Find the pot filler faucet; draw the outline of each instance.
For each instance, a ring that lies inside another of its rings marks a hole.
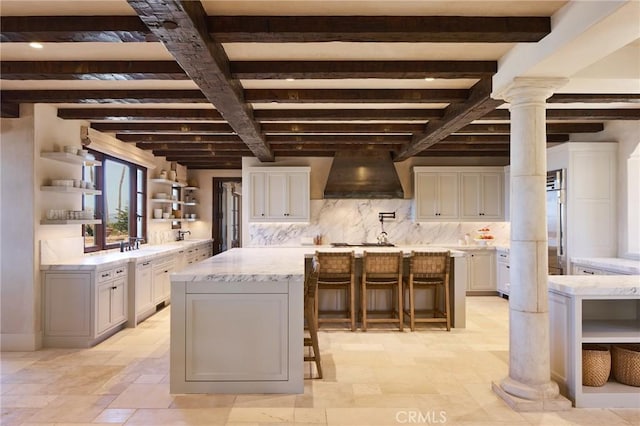
[[[387,244],[389,243],[388,239],[388,235],[386,231],[384,229],[384,219],[395,219],[395,212],[379,212],[378,217],[379,215],[379,220],[381,224],[381,231],[377,238],[378,244]]]

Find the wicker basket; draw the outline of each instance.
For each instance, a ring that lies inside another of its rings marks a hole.
[[[640,386],[640,344],[628,344],[624,345],[612,345],[613,375],[616,381],[631,386]]]
[[[607,346],[593,345],[584,345],[582,351],[582,369],[583,385],[597,387],[603,386],[608,380],[611,369],[611,353]]]

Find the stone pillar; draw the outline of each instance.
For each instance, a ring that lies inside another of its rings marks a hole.
[[[516,411],[551,411],[571,408],[571,403],[559,394],[558,385],[551,380],[550,361],[550,340],[548,302],[548,252],[546,210],[546,128],[545,109],[546,99],[552,95],[553,90],[565,83],[564,79],[517,78],[500,96],[510,103],[511,120],[510,157],[511,198],[510,205],[511,229],[510,254],[510,280],[511,284],[509,302],[510,316],[509,339],[510,343],[509,374],[500,384],[494,383],[492,388]]]

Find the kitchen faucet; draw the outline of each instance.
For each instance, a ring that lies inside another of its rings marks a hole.
[[[135,237],[129,237],[128,243],[125,244],[125,240],[121,240],[120,243],[120,252],[135,250],[140,248],[139,243],[144,241],[144,239],[143,238]]]
[[[183,241],[186,234],[189,234],[190,236],[191,232],[189,231],[184,231],[178,230],[177,242],[178,241]]]
[[[379,220],[381,224],[381,231],[377,238],[378,244],[382,245],[386,245],[389,244],[387,232],[384,229],[384,219],[395,219],[395,212],[379,212]]]

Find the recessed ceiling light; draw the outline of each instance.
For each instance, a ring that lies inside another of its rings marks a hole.
[[[28,45],[32,48],[37,49],[42,49],[43,47],[43,45],[41,43],[37,42],[32,42]]]
[[[293,78],[286,78],[286,81],[291,82],[296,80]]]
[[[425,77],[424,80],[427,81],[434,81],[435,79],[436,78],[429,77]]]

